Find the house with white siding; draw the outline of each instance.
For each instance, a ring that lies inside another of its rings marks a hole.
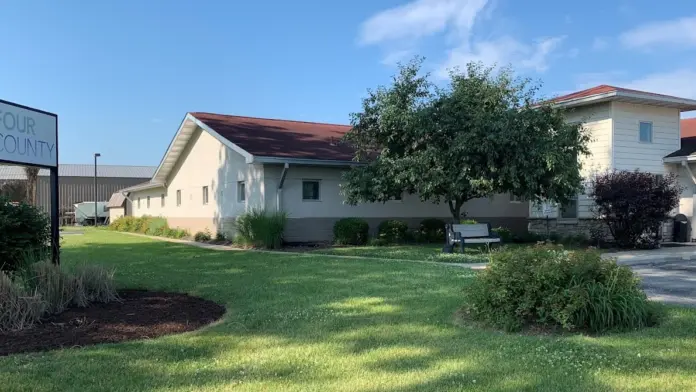
[[[555,98],[552,103],[567,110],[568,122],[580,122],[591,134],[592,140],[589,146],[591,155],[582,158],[582,170],[585,177],[590,178],[593,174],[610,170],[636,170],[659,174],[676,172],[684,189],[679,209],[674,213],[683,213],[690,221],[694,218],[693,199],[696,178],[692,174],[691,157],[684,155],[680,130],[680,117],[682,112],[696,110],[696,100],[687,99],[605,85],[596,87]],[[530,205],[530,231],[544,232],[549,228],[551,232],[568,233],[587,233],[594,216],[592,209],[593,201],[585,194],[580,194],[565,206]],[[671,234],[666,225],[665,236]],[[692,161],[696,163],[696,154]]]
[[[334,222],[345,217],[359,217],[367,220],[373,233],[382,220],[399,219],[415,227],[425,218],[452,219],[447,205],[420,201],[417,196],[404,194],[402,198],[385,203],[346,204],[340,190],[342,172],[354,165],[352,149],[338,141],[351,127],[343,125],[255,118],[205,113],[187,113],[152,178],[146,183],[124,189],[125,200],[115,195],[110,206],[115,216],[125,213],[136,216],[148,215],[165,217],[171,227],[181,227],[193,232],[206,230],[234,234],[234,220],[241,214],[253,208],[285,211],[289,216],[284,239],[291,242],[331,241]],[[505,226],[517,231],[526,231],[528,210],[528,203],[512,199],[507,195],[499,195],[492,198],[476,199],[466,204],[463,209],[470,217],[495,226]]]

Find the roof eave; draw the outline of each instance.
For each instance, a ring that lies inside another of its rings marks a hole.
[[[553,105],[562,108],[568,108],[610,101],[614,100],[618,101],[631,102],[641,104],[655,104],[660,106],[676,108],[682,111],[689,111],[696,110],[696,100],[674,97],[623,91],[611,91],[606,93],[596,94],[589,96],[554,102]]]
[[[118,192],[124,193],[129,192],[146,190],[151,189],[162,188],[166,187],[164,183],[154,182],[147,182],[149,183],[135,185],[127,188],[122,189]]]
[[[319,159],[274,157],[262,156],[254,156],[252,163],[275,164],[284,164],[286,163],[295,165],[316,166],[349,167],[362,165],[362,163],[344,160],[325,160]]]

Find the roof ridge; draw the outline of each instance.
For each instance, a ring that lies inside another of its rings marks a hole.
[[[306,121],[298,120],[291,120],[276,118],[261,117],[245,116],[226,114],[222,114],[209,112],[188,112],[195,117],[195,114],[205,114],[221,116],[230,117],[251,119],[262,120],[278,121],[298,123],[321,125],[339,126],[346,127],[351,127],[351,125],[346,124],[342,124],[323,122]]]

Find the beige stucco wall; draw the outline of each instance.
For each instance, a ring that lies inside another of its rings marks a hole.
[[[195,132],[167,180],[167,187],[133,192],[129,195],[133,203],[132,211],[134,216],[150,215],[166,217],[172,227],[186,228],[193,233],[207,229],[214,233],[219,229],[229,231],[230,219],[255,206],[263,206],[264,198],[263,166],[247,164],[243,157],[223,144],[213,136],[199,128]],[[238,181],[244,181],[246,185],[246,202],[237,201],[237,191]],[[203,203],[203,186],[208,186],[208,204]],[[177,206],[176,201],[177,190],[181,192],[181,205]],[[146,204],[149,195],[151,205]],[[164,206],[161,200],[164,195]]]
[[[112,222],[121,217],[124,216],[125,210],[124,212],[124,208],[120,207],[122,208],[110,208],[109,211],[109,216],[110,222]]]

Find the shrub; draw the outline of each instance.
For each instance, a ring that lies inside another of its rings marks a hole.
[[[37,253],[46,254],[50,249],[50,221],[47,215],[38,208],[25,203],[13,204],[6,197],[0,197],[0,271],[15,271],[23,263],[27,253]]]
[[[662,176],[650,173],[634,171],[612,171],[595,177],[592,181],[589,196],[595,199],[597,216],[606,224],[617,245],[624,248],[652,248],[657,246],[659,242],[661,223],[668,219],[670,212],[679,206],[680,194],[682,189],[678,184],[676,174],[669,174]]]
[[[387,240],[380,238],[372,238],[368,241],[368,245],[378,247],[389,246],[390,244]]]
[[[190,237],[190,233],[188,230],[180,228],[173,228],[175,229],[171,229],[167,232],[169,233],[168,237],[171,238],[178,239],[182,239],[188,237]]]
[[[444,243],[446,238],[446,233],[445,226],[446,224],[443,220],[434,218],[429,218],[421,221],[419,227],[418,231],[420,235],[419,239],[424,242],[433,243]]]
[[[513,237],[513,242],[520,243],[537,243],[537,242],[545,240],[545,237],[539,234],[532,232],[528,231],[520,234],[515,234]]]
[[[378,238],[382,239],[389,243],[404,243],[409,239],[408,234],[408,226],[405,222],[397,220],[387,220],[380,223],[378,227]]]
[[[369,225],[364,219],[356,218],[344,218],[339,220],[335,223],[333,228],[334,240],[335,243],[341,245],[363,245],[367,243],[369,236]]]
[[[511,230],[505,227],[497,227],[499,228],[494,228],[491,230],[492,232],[500,237],[503,243],[508,243],[513,242],[514,236]]]
[[[95,302],[105,303],[117,300],[119,299],[115,285],[114,278],[114,270],[99,265],[85,264],[77,268],[74,273],[84,297],[88,303]]]
[[[465,309],[473,319],[511,331],[515,331],[534,324],[574,331],[601,332],[614,329],[631,329],[649,326],[656,322],[656,309],[647,299],[645,293],[639,288],[639,282],[629,267],[617,265],[615,261],[602,259],[597,251],[565,251],[561,248],[550,246],[540,246],[493,252],[487,269],[481,272],[466,292],[466,301]]]
[[[157,236],[161,236],[164,231],[164,228],[168,226],[167,220],[162,217],[150,217],[148,221],[146,229],[145,234]]]
[[[488,261],[488,256],[484,254],[478,254],[456,253],[437,253],[428,256],[427,259],[428,261],[432,261],[448,263],[482,263]]]
[[[474,219],[462,219],[460,222],[460,224],[477,224],[478,222]]]
[[[220,242],[226,242],[227,240],[225,233],[219,230],[216,232],[215,241]]]
[[[212,237],[210,232],[206,228],[206,231],[201,232],[197,232],[194,236],[194,240],[197,242],[207,242],[211,241]]]
[[[25,281],[28,286],[41,296],[45,303],[45,312],[51,314],[55,314],[63,312],[66,308],[72,304],[79,306],[86,306],[88,303],[82,287],[76,278],[66,272],[57,265],[47,262],[40,262],[32,264],[25,274]]]
[[[237,231],[236,242],[243,246],[249,246],[257,248],[275,249],[280,248],[283,242],[283,234],[287,219],[287,214],[283,212],[269,212],[263,209],[254,209],[241,215],[236,219],[235,224]]]
[[[5,272],[0,271],[0,332],[5,332],[15,330],[19,330],[31,326],[39,320],[44,310],[44,303],[39,294],[28,292],[23,286],[12,280]]]

